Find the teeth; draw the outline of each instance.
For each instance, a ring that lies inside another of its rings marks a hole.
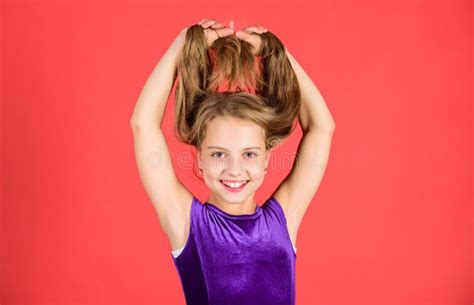
[[[222,183],[232,188],[238,188],[242,186],[242,185],[246,183],[246,181],[241,182],[237,183],[222,181]]]

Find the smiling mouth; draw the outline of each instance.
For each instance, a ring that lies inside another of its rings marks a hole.
[[[223,180],[219,180],[223,186],[224,185],[227,189],[234,190],[240,190],[248,184],[249,180],[245,180],[238,182],[231,182]]]

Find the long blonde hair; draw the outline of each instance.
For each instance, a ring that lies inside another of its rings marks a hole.
[[[208,123],[217,116],[231,116],[252,121],[261,126],[265,132],[266,148],[269,149],[290,135],[296,126],[295,121],[299,111],[301,94],[296,75],[286,54],[285,47],[277,37],[270,32],[259,34],[262,40],[261,49],[256,52],[260,62],[256,61],[250,44],[237,38],[234,35],[218,38],[208,50],[203,28],[199,25],[192,25],[187,31],[185,43],[178,59],[178,82],[175,95],[175,135],[179,141],[192,145],[200,149],[205,136],[205,131]],[[239,89],[235,92],[215,92],[223,81],[228,81],[229,86],[235,86]],[[242,88],[254,88],[255,95],[247,92]]]

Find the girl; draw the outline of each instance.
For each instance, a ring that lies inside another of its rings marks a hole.
[[[233,22],[227,27],[213,20],[205,19],[198,24],[182,30],[152,72],[142,90],[130,122],[133,133],[137,165],[142,182],[159,218],[161,225],[171,244],[171,256],[179,274],[187,304],[295,304],[295,279],[296,237],[300,223],[319,186],[326,168],[335,123],[319,91],[298,63],[270,32],[261,27],[251,27],[234,33]],[[207,201],[202,203],[182,184],[174,173],[166,142],[160,127],[167,100],[179,70],[181,79],[176,90],[175,131],[180,140],[196,147],[200,172],[211,193]],[[290,172],[273,193],[260,207],[254,200],[254,194],[263,182],[272,148],[293,131],[292,123],[297,115],[303,134],[294,164]],[[261,73],[255,74],[253,69],[255,62]],[[214,49],[215,53],[204,53],[206,48]],[[229,83],[222,86],[223,78]],[[246,51],[251,50],[252,57]]]

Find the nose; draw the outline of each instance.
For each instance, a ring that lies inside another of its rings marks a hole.
[[[227,159],[229,160],[227,166],[227,171],[228,169],[229,173],[233,173],[237,174],[239,173],[241,169],[241,165],[239,159],[231,158]]]

